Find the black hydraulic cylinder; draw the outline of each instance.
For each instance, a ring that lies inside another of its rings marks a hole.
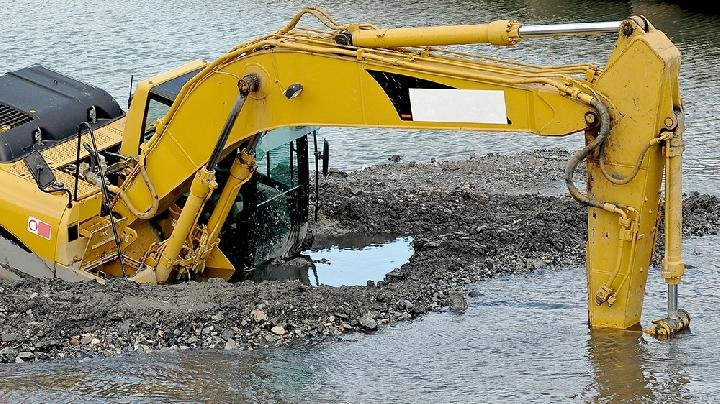
[[[238,87],[240,92],[233,105],[206,166],[207,171],[213,171],[219,161],[228,139],[231,132],[249,93],[257,90],[259,83],[257,76],[249,75],[238,81]]]

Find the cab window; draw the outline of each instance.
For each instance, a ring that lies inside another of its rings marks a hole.
[[[171,105],[168,101],[153,97],[148,99],[144,124],[142,141],[143,143],[150,139],[155,134],[155,125],[157,120],[165,116],[169,110]]]
[[[293,249],[293,245],[301,241],[295,239],[302,225],[307,221],[308,188],[307,136],[303,136],[284,144],[279,145],[270,150],[257,154],[255,237],[256,246],[254,263],[256,267],[268,261],[286,254]]]

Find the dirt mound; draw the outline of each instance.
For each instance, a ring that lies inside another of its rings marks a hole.
[[[124,280],[111,280],[104,286],[93,283],[74,284],[43,279],[0,283],[0,362],[17,362],[96,354],[115,355],[122,352],[196,348],[253,349],[328,338],[352,331],[366,332],[434,310],[454,309],[462,312],[465,285],[497,274],[532,270],[539,267],[575,265],[583,263],[586,231],[586,209],[568,197],[556,194],[562,185],[562,170],[568,153],[560,151],[539,151],[509,156],[488,156],[459,162],[390,164],[352,173],[333,173],[322,185],[320,220],[314,226],[316,239],[332,237],[349,232],[388,233],[414,236],[414,254],[410,261],[387,275],[384,281],[364,287],[308,287],[296,282],[189,283],[169,286],[138,285]],[[720,225],[720,200],[714,196],[691,194],[685,198],[685,234],[696,236],[716,232]]]

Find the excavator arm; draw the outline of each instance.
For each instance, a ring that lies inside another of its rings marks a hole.
[[[662,272],[670,292],[668,319],[658,324],[659,333],[670,333],[688,325],[686,312],[677,309],[677,286],[684,270],[681,249],[681,166],[683,117],[678,82],[680,53],[664,34],[640,16],[615,23],[563,26],[525,26],[513,21],[499,21],[484,25],[380,30],[370,25],[339,25],[316,8],[301,12],[288,26],[271,35],[243,44],[207,65],[183,86],[166,115],[157,123],[155,135],[140,146],[138,135],[125,133],[122,150],[141,150],[123,183],[115,191],[114,209],[128,228],[170,209],[190,180],[189,195],[167,239],[133,247],[142,253],[143,264],[132,279],[142,282],[164,283],[180,268],[202,271],[211,258],[217,260],[219,230],[237,193],[254,171],[254,148],[260,136],[276,128],[292,126],[343,126],[408,129],[449,129],[496,132],[524,132],[544,136],[564,136],[583,131],[587,145],[569,160],[565,177],[571,196],[588,206],[587,260],[589,321],[592,327],[630,328],[639,324],[646,281],[657,237],[661,184],[665,173],[665,255]],[[588,64],[540,66],[470,54],[432,46],[474,43],[513,45],[532,35],[617,32],[618,42],[604,68]],[[199,223],[200,214],[215,187],[214,163],[239,149],[231,175],[207,224]],[[296,26],[304,14],[315,15],[328,30],[303,29]],[[581,162],[586,161],[587,191],[581,191],[573,182],[573,173]]]

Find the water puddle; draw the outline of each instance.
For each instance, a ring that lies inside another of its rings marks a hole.
[[[312,256],[315,266],[315,285],[323,284],[333,286],[366,285],[369,280],[376,282],[382,280],[387,273],[407,262],[414,252],[412,245],[413,237],[398,237],[392,240],[379,243],[370,243],[363,246],[357,246],[357,244],[341,242],[324,249],[310,250],[303,253]]]
[[[413,238],[408,236],[385,235],[348,234],[338,237],[317,239],[310,250],[303,251],[300,257],[281,263],[272,263],[254,271],[251,278],[255,281],[278,281],[297,280],[308,286],[326,285],[331,286],[344,286],[367,285],[368,281],[381,281],[388,272],[398,268],[408,261],[414,252],[412,245]]]

